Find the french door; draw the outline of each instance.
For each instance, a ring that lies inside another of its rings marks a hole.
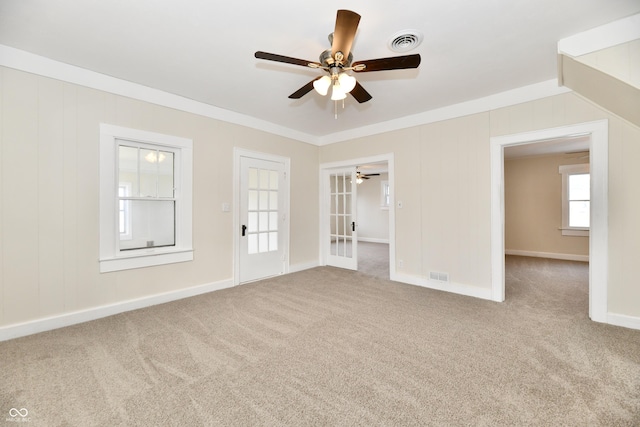
[[[238,231],[239,235],[239,284],[284,273],[286,268],[286,251],[288,236],[288,225],[285,210],[288,194],[285,184],[285,164],[280,162],[248,157],[240,157],[239,220],[240,226]]]
[[[324,177],[326,188],[326,210],[325,220],[329,223],[324,225],[326,232],[325,239],[326,261],[327,265],[353,270],[357,270],[357,235],[356,212],[356,195],[357,191],[356,176],[356,168],[328,170]]]

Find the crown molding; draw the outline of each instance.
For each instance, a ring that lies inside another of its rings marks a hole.
[[[295,130],[250,116],[234,112],[139,84],[127,81],[57,61],[31,53],[0,44],[0,65],[19,70],[147,102],[235,124],[318,146],[325,145],[431,123],[478,113],[568,92],[570,89],[558,86],[558,81],[554,79],[522,87],[473,100],[371,125],[323,136],[317,136]]]
[[[640,14],[636,14],[631,16],[585,31],[560,40],[557,45],[558,53],[566,54],[574,57],[583,55],[614,46],[635,40],[640,39]]]
[[[19,70],[123,96],[203,116],[259,130],[316,145],[317,137],[250,116],[238,113],[149,87],[57,61],[48,58],[0,44],[0,65]]]

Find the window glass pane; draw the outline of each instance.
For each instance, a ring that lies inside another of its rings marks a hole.
[[[337,192],[337,179],[335,174],[331,174],[330,177],[330,191],[333,195],[334,194]]]
[[[330,234],[335,235],[337,234],[337,219],[336,215],[330,215]]]
[[[118,153],[119,183],[119,187],[126,187],[130,189],[130,193],[122,196],[138,196],[138,165],[137,161],[138,151],[136,147],[122,146],[122,145],[118,147]]]
[[[590,201],[569,201],[569,227],[590,227]]]
[[[590,174],[573,174],[568,176],[569,180],[569,200],[590,200]]]
[[[131,221],[130,238],[126,239],[121,237],[120,242],[120,250],[126,250],[167,246],[171,246],[175,245],[175,201],[141,200],[130,201],[130,211]]]
[[[268,210],[269,208],[269,191],[260,191],[259,198],[259,210]]]
[[[350,258],[352,257],[352,239],[350,238],[346,238],[344,246],[344,251],[343,256]]]
[[[269,230],[274,231],[278,230],[278,213],[276,212],[269,212]]]
[[[268,216],[268,212],[259,212],[259,231],[268,231],[269,229]]]
[[[258,169],[256,168],[249,168],[249,188],[254,188],[254,189],[258,187]]]
[[[278,172],[276,171],[270,171],[270,187],[268,187],[272,190],[277,190],[278,188],[278,177],[279,179]]]
[[[268,242],[268,233],[259,233],[258,236],[258,252],[263,253],[263,252],[267,252],[269,251]]]
[[[276,191],[271,191],[269,195],[270,198],[269,203],[269,209],[272,210],[277,210],[278,208],[278,192]]]
[[[158,197],[174,198],[174,152],[159,151],[158,175]]]
[[[140,194],[141,197],[157,197],[157,174],[158,150],[140,149],[140,162],[139,166]]]
[[[269,170],[260,169],[259,172],[259,188],[262,189],[269,189]]]
[[[253,190],[249,190],[248,193],[248,209],[251,210],[258,210],[258,191]]]
[[[345,184],[343,192],[344,191],[350,193],[352,190],[351,174],[349,173],[344,175],[344,184]]]
[[[257,232],[258,230],[258,213],[256,212],[249,212],[248,215],[248,231],[251,232]]]
[[[258,235],[256,234],[252,234],[248,235],[248,253],[250,254],[254,254],[258,252]]]

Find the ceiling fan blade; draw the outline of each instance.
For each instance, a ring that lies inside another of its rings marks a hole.
[[[314,89],[313,83],[317,80],[321,78],[322,77],[319,77],[311,81],[299,89],[295,92],[288,96],[288,98],[293,99],[299,99]]]
[[[354,70],[356,72],[385,71],[386,70],[405,69],[416,68],[420,65],[421,59],[420,54],[413,54],[404,56],[384,58],[363,61],[359,61],[353,64]],[[365,65],[364,69],[358,71],[357,65]]]
[[[331,54],[334,59],[336,59],[336,52],[342,52],[345,62],[349,56],[349,55],[353,41],[355,37],[360,19],[360,15],[354,12],[347,10],[338,10],[337,13],[335,28],[333,35],[332,50]]]
[[[359,103],[363,103],[368,101],[372,99],[372,97],[356,80],[356,84],[354,88],[350,93]]]
[[[317,62],[294,58],[276,54],[259,51],[255,52],[255,56],[257,59],[261,59],[279,62],[308,67],[311,63],[315,67],[321,67],[321,64]]]

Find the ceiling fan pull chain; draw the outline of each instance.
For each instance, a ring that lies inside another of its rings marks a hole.
[[[334,116],[337,121],[338,115],[337,104],[337,100],[335,101],[334,102]]]

